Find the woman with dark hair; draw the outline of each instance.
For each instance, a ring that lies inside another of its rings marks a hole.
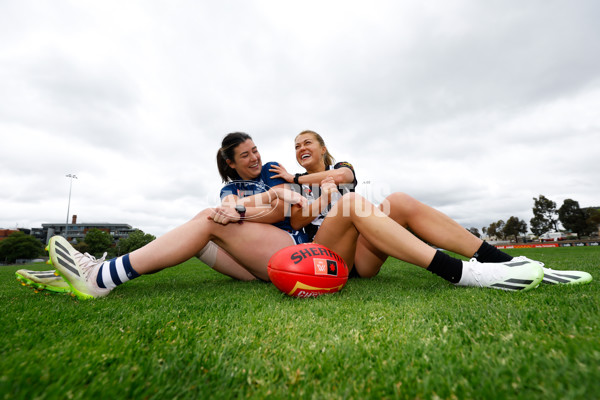
[[[417,262],[406,260],[423,267],[449,281],[458,285],[471,285],[475,283],[505,289],[523,289],[523,284],[509,281],[514,278],[508,269],[503,274],[501,264],[487,270],[481,270],[482,263],[491,267],[498,263],[526,263],[530,261],[524,257],[514,258],[475,236],[446,215],[404,193],[393,193],[384,199],[377,212],[383,212],[401,228],[404,236],[414,245],[413,257]],[[352,193],[357,182],[354,169],[349,162],[335,163],[321,135],[313,131],[303,131],[295,137],[296,160],[307,172],[293,175],[280,165],[273,165],[270,171],[276,173],[271,177],[284,179],[302,186],[301,192],[312,201],[315,193],[317,198],[322,182],[335,183],[334,202],[345,197],[348,203],[356,202],[355,197]],[[355,276],[371,277],[377,274],[390,253],[382,250],[379,236],[368,239],[362,234],[357,236],[357,241],[352,259],[354,268],[352,272]],[[340,233],[330,234],[337,229],[321,227],[327,219],[328,213],[332,208],[330,204],[320,208],[318,213],[305,213],[301,216],[297,209],[292,216],[292,226],[298,229],[304,225],[308,226],[314,240],[327,246]],[[544,267],[544,263],[536,262],[542,267],[545,283],[585,283],[592,280],[591,274],[579,271],[555,271]],[[445,249],[472,259],[470,263],[463,263],[425,244],[419,238],[439,248]],[[364,205],[364,201],[359,201],[360,206]],[[342,212],[349,212],[345,207]]]
[[[258,193],[269,193],[261,191],[261,187],[279,186],[286,182],[280,179],[272,179],[267,171],[278,164],[272,162],[262,165],[259,152],[256,146],[247,151],[240,153],[237,157],[237,165],[232,161],[236,159],[236,148],[241,144],[252,139],[247,133],[235,132],[225,136],[216,155],[217,168],[225,186],[221,189],[222,206],[235,208],[238,194],[251,195]],[[258,279],[225,251],[211,240],[196,256],[202,261],[216,271],[239,280],[248,281]],[[302,230],[292,230],[288,218],[281,219],[282,210],[271,209],[271,205],[261,200],[260,209],[255,208],[243,210],[241,204],[236,210],[243,213],[245,217],[253,222],[270,223],[288,232],[296,244],[308,241]],[[242,179],[240,173],[246,177],[251,179]],[[244,200],[249,203],[250,198]]]
[[[267,170],[276,164],[262,165],[260,154],[251,137],[247,134],[236,132],[226,136],[217,155],[217,162],[223,181],[227,183],[221,190],[222,205],[213,209],[203,210],[191,220],[160,237],[143,247],[123,256],[107,261],[78,252],[61,236],[52,236],[48,247],[51,262],[69,284],[73,294],[82,299],[106,296],[117,286],[138,276],[155,272],[179,264],[197,255],[203,260],[210,258],[222,267],[234,268],[228,271],[219,271],[233,276],[243,274],[240,265],[246,272],[242,277],[268,280],[267,265],[271,255],[282,248],[303,242],[306,238],[302,232],[292,229],[285,215],[286,204],[304,205],[307,201],[301,196],[283,188],[284,180],[270,178]]]

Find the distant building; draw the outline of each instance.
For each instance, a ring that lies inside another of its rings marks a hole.
[[[0,241],[5,239],[12,234],[18,232],[18,230],[4,229],[0,229]]]
[[[34,228],[30,229],[24,228],[17,228],[16,230],[6,229],[0,229],[0,241],[5,239],[12,234],[18,232],[23,232],[24,234],[33,236],[40,241],[44,242],[45,238],[45,234],[43,234],[42,228]]]
[[[77,223],[77,215],[73,215],[72,223],[68,224],[64,223],[43,223],[41,230],[38,228],[33,230],[32,234],[37,238],[42,240],[46,244],[52,236],[56,235],[65,236],[65,231],[67,235],[67,240],[71,241],[75,240],[79,242],[84,240],[87,233],[92,229],[97,229],[105,232],[111,235],[116,240],[126,238],[135,230],[130,224],[114,223],[101,223],[97,222],[91,223]]]

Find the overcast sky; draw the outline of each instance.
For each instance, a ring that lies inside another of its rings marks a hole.
[[[233,130],[251,133],[264,161],[279,161],[291,172],[301,172],[294,158],[294,135],[307,128],[322,133],[334,158],[352,162],[359,180],[358,191],[377,203],[390,192],[404,191],[448,214],[466,227],[482,227],[514,215],[530,223],[534,198],[542,194],[561,205],[566,197],[579,201],[581,207],[600,206],[600,1],[489,1],[267,1],[48,1],[4,0],[0,2],[0,228],[28,228],[66,220],[70,180],[65,175],[74,173],[70,211],[82,222],[126,223],[158,236],[186,221],[199,211],[217,203],[221,184],[214,159],[222,137]]]

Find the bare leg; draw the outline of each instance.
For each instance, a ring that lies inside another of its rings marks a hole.
[[[364,278],[370,278],[378,274],[382,265],[388,258],[387,254],[380,251],[367,240],[363,235],[359,235],[357,242],[354,265],[359,275]]]
[[[478,238],[451,218],[437,210],[421,202],[404,193],[394,193],[386,198],[383,203],[388,202],[390,213],[390,217],[403,226],[410,229],[419,237],[427,242],[439,247],[467,257],[472,257],[484,241]],[[382,207],[387,206],[382,203]]]
[[[210,210],[204,210],[191,220],[160,237],[147,245],[131,253],[130,260],[133,269],[140,274],[146,274],[179,264],[194,256],[212,240],[216,244],[231,255],[253,275],[263,280],[268,280],[267,267],[271,255],[282,248],[294,244],[289,235],[282,230],[269,224],[246,222],[242,224],[232,224],[224,225],[218,224],[209,219]]]
[[[394,193],[385,199],[379,208],[389,210],[389,217],[405,228],[409,228],[419,237],[431,244],[467,257],[472,257],[481,245],[482,241],[449,217],[435,209],[403,193]],[[358,240],[355,265],[359,274],[364,277],[371,277],[377,274],[381,266],[386,259],[386,255],[379,251],[362,236]]]
[[[216,271],[237,280],[246,281],[256,280],[257,278],[249,272],[233,257],[221,248],[211,241],[196,255],[197,258]]]
[[[349,266],[353,265],[359,233],[380,252],[424,268],[428,267],[435,254],[435,250],[412,234],[405,228],[387,216],[378,208],[356,193],[351,193],[343,196],[334,206],[325,219],[315,238],[315,242],[326,246],[339,254]]]

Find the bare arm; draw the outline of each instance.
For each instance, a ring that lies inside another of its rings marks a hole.
[[[351,169],[347,167],[340,167],[342,168],[333,169],[301,176],[297,179],[300,184],[305,184],[310,185],[319,184],[326,178],[332,177],[336,185],[345,184],[354,182],[355,177]],[[273,165],[269,170],[270,172],[274,172],[273,178],[281,178],[292,184],[295,175],[290,174],[282,165]]]
[[[246,207],[246,212],[243,221],[271,224],[282,221],[285,216],[285,205],[282,201],[274,207]],[[215,222],[225,225],[232,223],[238,222],[242,219],[240,215],[234,207],[219,206],[213,209],[211,214],[208,218],[213,220]]]
[[[302,201],[299,197],[292,194],[292,192],[286,184],[280,184],[269,189],[268,191],[241,198],[239,196],[231,194],[223,198],[221,205],[227,207],[235,207],[235,205],[243,205],[247,207],[264,207],[272,204],[274,200],[281,199],[287,203],[294,204]]]
[[[298,230],[309,224],[324,211],[331,201],[332,197],[339,193],[337,187],[332,178],[326,178],[320,183],[321,189],[321,196],[306,207],[301,208],[293,207],[291,211],[291,216],[290,221],[292,228]]]
[[[290,215],[293,212],[288,208],[299,209],[307,205],[307,200],[298,193],[294,192],[283,185],[279,185],[265,192],[242,198],[235,195],[229,195],[223,198],[221,206],[214,209],[214,213],[210,217],[213,221],[224,224],[232,222],[238,222],[240,219],[240,215],[235,209],[235,205],[244,205],[247,210],[243,219],[253,222],[272,224],[278,222],[283,221],[286,215]]]

